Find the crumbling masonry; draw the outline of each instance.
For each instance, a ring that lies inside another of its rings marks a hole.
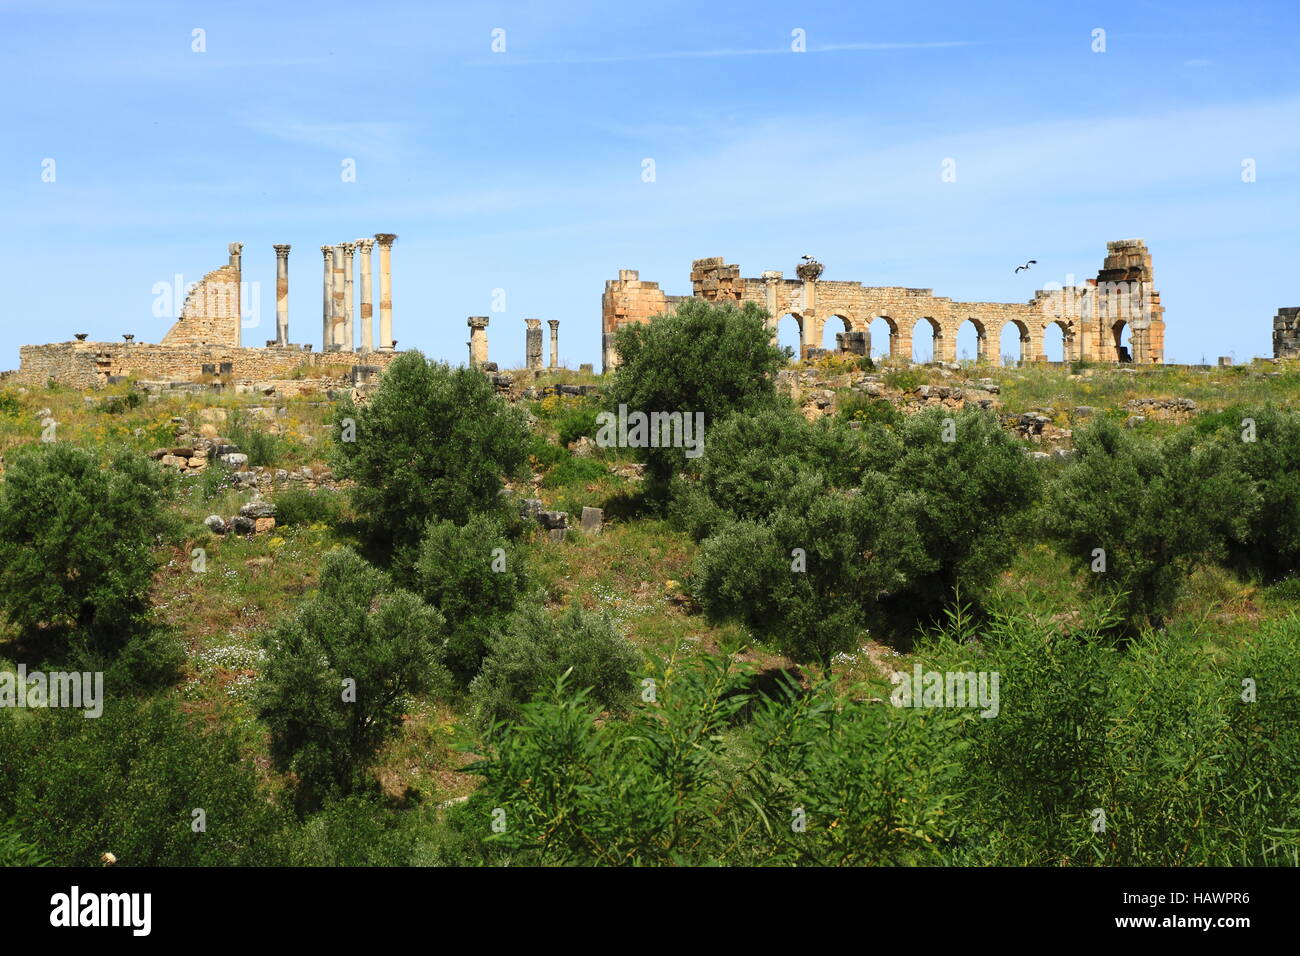
[[[800,330],[800,356],[806,356],[822,342],[827,321],[844,325],[836,340],[840,351],[861,354],[870,353],[870,324],[882,318],[889,328],[889,356],[911,360],[913,330],[923,321],[934,331],[934,361],[955,362],[958,328],[970,321],[977,335],[977,361],[1000,364],[997,344],[1009,323],[1018,330],[1020,361],[1046,361],[1043,336],[1052,323],[1062,330],[1066,361],[1129,362],[1158,365],[1164,361],[1164,321],[1159,292],[1155,290],[1151,257],[1142,239],[1107,242],[1107,255],[1098,276],[1082,285],[1038,291],[1028,303],[959,302],[933,295],[932,290],[895,287],[867,287],[858,282],[820,280],[821,264],[812,262],[799,266],[797,279],[786,279],[780,271],[763,272],[760,278],[742,278],[739,267],[719,257],[694,260],[691,271],[692,295],[710,301],[752,302],[766,309],[774,342],[779,318],[792,315]],[[657,283],[641,281],[637,270],[620,270],[617,280],[607,280],[602,300],[602,353],[605,372],[619,364],[612,342],[618,327],[674,311],[688,296],[665,295]],[[1126,327],[1130,333],[1131,351],[1120,343]]]
[[[241,342],[242,243],[230,243],[228,263],[206,274],[187,294],[180,316],[158,344],[135,342],[133,335],[123,335],[124,342],[89,342],[80,334],[75,341],[20,347],[20,369],[3,374],[8,382],[41,387],[50,380],[76,388],[98,387],[125,376],[164,382],[195,382],[214,379],[244,382],[310,378],[337,379],[341,365],[353,382],[371,382],[397,355],[392,334],[391,281],[391,247],[398,236],[381,232],[373,238],[322,246],[324,273],[324,309],[321,353],[312,353],[312,346],[289,343],[288,306],[290,245],[276,244],[276,337],[263,348],[245,347]],[[378,349],[373,344],[370,253],[374,243],[380,247],[380,316]],[[361,346],[354,341],[352,257],[355,250],[361,250]]]

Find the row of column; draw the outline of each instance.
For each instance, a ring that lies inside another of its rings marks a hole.
[[[478,367],[488,362],[488,351],[487,328],[490,320],[485,316],[470,316],[466,322],[470,329],[469,354],[470,367]],[[542,341],[541,320],[534,318],[524,319],[526,327],[526,366],[529,370],[540,371],[542,367]],[[558,332],[559,320],[547,320],[550,327],[550,369],[559,368],[558,351]]]
[[[371,351],[373,340],[373,311],[371,254],[375,243],[379,245],[379,276],[380,294],[379,351],[392,351],[396,343],[392,336],[391,283],[391,248],[397,236],[393,234],[376,234],[374,238],[321,246],[324,267],[323,282],[323,316],[322,351]],[[360,330],[361,346],[357,349],[354,325],[354,289],[353,258],[358,249],[361,254],[360,283]],[[287,246],[276,246],[277,256],[284,249],[280,264],[287,290]]]

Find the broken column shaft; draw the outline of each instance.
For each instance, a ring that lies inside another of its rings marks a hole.
[[[287,244],[277,244],[273,246],[277,259],[276,304],[276,344],[281,347],[288,346],[288,258],[291,246]]]
[[[550,328],[550,361],[549,365],[551,369],[556,369],[559,367],[558,356],[558,330],[559,320],[552,319],[547,321]]]

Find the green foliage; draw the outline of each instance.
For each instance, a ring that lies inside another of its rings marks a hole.
[[[1229,409],[1196,422],[1200,432],[1213,430],[1229,459],[1250,485],[1245,495],[1254,497],[1260,507],[1246,512],[1246,525],[1229,543],[1229,560],[1233,566],[1272,579],[1300,570],[1300,414],[1271,407]]]
[[[888,428],[896,428],[902,424],[904,416],[893,403],[883,398],[874,398],[862,392],[852,392],[840,400],[837,415],[843,421],[854,421],[879,425]]]
[[[597,481],[609,475],[609,469],[599,461],[592,458],[569,455],[558,462],[547,472],[542,483],[543,487],[554,488],[577,484],[583,485]]]
[[[108,397],[98,408],[106,414],[117,415],[137,408],[142,405],[144,400],[140,392],[133,390],[129,390],[125,394]]]
[[[18,831],[12,821],[0,819],[0,867],[50,866],[50,862],[35,845],[26,840]]]
[[[864,441],[847,427],[824,419],[812,425],[787,406],[780,405],[750,413],[733,415],[709,431],[704,454],[697,469],[698,481],[676,480],[672,510],[679,523],[699,540],[719,529],[726,519],[764,520],[783,504],[789,490],[806,470],[820,473],[829,487],[844,489],[858,485],[869,463]]]
[[[22,413],[23,407],[21,402],[17,396],[12,392],[7,390],[0,390],[0,415],[16,417]]]
[[[315,490],[291,486],[277,493],[274,498],[277,525],[304,526],[320,523],[332,526],[338,524],[342,515],[342,503],[339,493],[327,488]]]
[[[909,367],[898,367],[887,370],[883,377],[884,384],[893,389],[904,392],[910,392],[916,389],[922,382],[920,374]]]
[[[835,697],[827,687],[806,695],[787,691],[761,702],[745,689],[746,676],[723,660],[705,659],[691,666],[656,662],[656,702],[639,704],[627,721],[596,722],[598,708],[560,682],[551,698],[524,706],[522,723],[492,741],[485,760],[470,768],[484,778],[470,805],[487,844],[543,865],[882,864],[937,862],[954,835],[953,809],[959,805],[959,741],[949,728],[952,722]],[[743,738],[727,730],[748,706],[758,709]],[[488,833],[489,809],[499,807],[505,812],[506,830]],[[806,828],[795,831],[796,810],[805,817]]]
[[[274,466],[280,463],[288,453],[288,444],[282,436],[261,428],[255,420],[239,410],[232,410],[225,429],[230,441],[248,456],[248,465],[253,466]]]
[[[835,654],[856,648],[861,631],[875,611],[878,597],[902,586],[910,566],[920,560],[919,542],[894,490],[887,479],[872,480],[854,495],[828,489],[819,477],[805,473],[787,493],[786,501],[765,521],[740,520],[730,524],[704,542],[694,567],[692,583],[695,598],[714,621],[737,619],[796,661],[814,661],[828,669]]]
[[[199,732],[167,698],[142,703],[110,697],[101,718],[85,720],[80,711],[57,710],[21,715],[0,712],[0,815],[8,814],[35,852],[62,865],[99,866],[101,853],[111,852],[126,866],[220,866],[246,864],[273,865],[280,862],[273,839],[283,820],[256,787],[255,769],[241,761],[236,741],[218,731]],[[194,809],[204,810],[206,832],[195,832]]]
[[[344,402],[336,415],[336,437],[340,437],[344,419],[355,420],[355,441],[336,442],[336,475],[355,480],[352,496],[363,539],[371,556],[400,568],[407,564],[429,520],[446,519],[463,525],[473,514],[496,510],[503,477],[516,473],[525,464],[529,441],[521,414],[496,395],[488,378],[477,370],[427,360],[418,352],[407,352],[390,364],[376,393],[361,407]]]
[[[1260,510],[1258,495],[1221,444],[1197,444],[1191,432],[1179,432],[1163,439],[1140,437],[1106,419],[1075,433],[1076,459],[1051,485],[1046,508],[1047,526],[1065,552],[1090,571],[1090,585],[1108,593],[1126,595],[1123,616],[1130,628],[1163,622],[1171,612],[1182,583],[1197,561],[1224,556],[1229,538],[1243,539],[1252,516]],[[1099,558],[1095,549],[1104,550],[1104,571],[1091,572]]]
[[[585,404],[574,407],[565,407],[557,419],[556,423],[559,445],[565,447],[582,437],[594,438],[596,431],[598,408],[590,404]]]
[[[218,460],[211,460],[201,473],[199,477],[199,486],[202,497],[206,502],[223,495],[234,486],[233,475],[233,470],[224,463]]]
[[[271,730],[271,752],[276,768],[293,772],[298,779],[297,804],[300,810],[318,807],[327,795],[352,793],[366,786],[364,772],[384,742],[396,733],[409,696],[446,689],[445,672],[438,662],[442,644],[443,616],[414,595],[394,588],[385,576],[352,552],[339,548],[324,557],[319,592],[266,635],[267,665],[257,696],[259,714]]]
[[[499,523],[492,516],[475,515],[462,527],[448,521],[430,522],[421,541],[411,579],[412,589],[444,616],[447,636],[442,660],[461,683],[468,683],[479,670],[492,636],[523,595],[529,581],[521,549],[507,540]]]
[[[168,525],[161,510],[166,478],[158,467],[140,455],[123,450],[104,463],[90,453],[62,442],[21,447],[13,455],[0,490],[0,605],[16,628],[26,637],[62,638],[94,653],[111,653],[122,647],[142,625],[148,610],[148,591],[156,564],[151,549]]]
[[[895,505],[914,525],[926,558],[914,567],[899,606],[909,615],[933,616],[956,599],[958,586],[966,599],[979,603],[997,575],[1010,564],[1023,534],[1031,527],[1042,486],[1038,471],[1026,458],[1022,444],[1001,426],[993,414],[969,406],[956,414],[937,407],[908,417],[896,432],[864,427],[876,470],[888,475],[905,498]]]
[[[787,364],[783,352],[771,345],[765,312],[752,303],[715,305],[699,298],[683,302],[674,314],[656,317],[647,324],[635,323],[621,326],[614,342],[621,361],[606,396],[606,407],[615,413],[621,403],[630,411],[704,413],[706,429],[712,429],[725,417],[736,412],[755,410],[771,403],[775,396],[775,373]],[[663,484],[687,461],[681,448],[642,448],[649,478]]]
[[[589,700],[607,710],[620,713],[627,709],[635,682],[633,672],[639,662],[639,654],[617,632],[606,615],[583,612],[576,604],[559,618],[533,606],[518,612],[494,643],[470,689],[470,714],[479,725],[488,728],[497,723],[513,723],[521,717],[520,706],[554,685],[565,674],[569,686],[587,691]]]

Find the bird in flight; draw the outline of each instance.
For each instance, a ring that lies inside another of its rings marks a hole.
[[[1027,261],[1024,265],[1018,267],[1013,271],[1018,274],[1019,271],[1025,270],[1029,270],[1031,265],[1036,264],[1037,260],[1031,260],[1033,259]]]

